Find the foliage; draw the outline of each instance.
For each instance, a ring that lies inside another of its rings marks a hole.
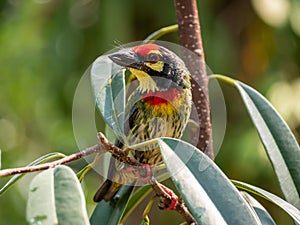
[[[29,188],[29,192],[27,204],[27,222],[30,224],[73,224],[75,225],[88,224],[88,218],[85,205],[85,200],[81,186],[74,172],[68,166],[58,166],[55,168],[46,170],[37,175],[32,181]]]
[[[299,169],[296,163],[300,161],[300,149],[292,133],[286,124],[268,101],[255,90],[240,82],[221,75],[213,75],[217,78],[237,87],[259,134],[275,170],[281,187],[287,199],[291,204],[259,188],[238,182],[231,183],[215,163],[193,146],[182,141],[168,138],[160,138],[155,140],[159,146],[167,169],[177,189],[182,196],[194,217],[199,224],[264,224],[265,218],[252,209],[252,202],[238,191],[233,184],[240,188],[266,197],[266,199],[276,203],[292,217],[296,222],[300,224],[300,211],[295,207],[299,207]],[[74,172],[65,166],[59,166],[54,169],[49,169],[36,176],[31,183],[27,208],[27,219],[30,224],[45,223],[99,224],[99,220],[104,224],[119,224],[123,216],[133,211],[131,207],[136,208],[141,199],[146,197],[149,189],[142,188],[131,197],[130,196],[134,187],[128,186],[123,187],[110,203],[100,202],[97,206],[91,218],[90,223],[87,219],[85,205],[81,188]],[[91,81],[95,91],[101,89],[95,96],[98,109],[107,125],[111,127],[119,136],[123,131],[117,124],[123,124],[124,119],[111,115],[124,115],[124,97],[120,97],[122,105],[116,98],[115,90],[125,90],[124,73],[117,74],[113,79],[98,80],[97,76],[102,77],[103,70],[98,69],[97,64],[102,64],[103,60],[96,60],[91,70],[92,77]],[[50,154],[35,161],[31,164],[37,164],[61,155],[55,154]],[[11,186],[20,177],[16,176],[4,187],[1,193]],[[143,216],[142,223],[150,222],[147,214]],[[104,65],[110,69],[113,64]],[[111,69],[106,73],[113,74]],[[132,202],[127,205],[127,201]]]
[[[198,150],[190,145],[178,140],[165,138],[156,140],[159,144],[164,160],[170,175],[180,193],[199,224],[259,224],[264,222],[255,212],[251,210],[251,202],[249,206],[243,197],[234,187],[218,167]],[[300,162],[300,151],[299,146],[290,130],[280,116],[268,101],[255,90],[244,84],[224,76],[214,75],[217,78],[237,87],[254,123],[273,165],[283,192],[289,187],[286,199],[296,206],[295,207],[284,201],[282,200],[277,201],[277,196],[269,194],[267,199],[278,204],[296,221],[300,223],[300,212],[296,207],[299,208],[299,194],[297,191],[299,175],[299,169],[296,162]],[[111,204],[99,203],[103,207],[97,207],[94,213],[98,215],[107,211],[106,205],[112,208]],[[112,104],[98,109],[104,118],[107,110],[113,110]],[[119,208],[116,208],[120,219],[111,224],[117,224],[123,215]],[[111,127],[119,122],[115,120],[107,121]],[[266,191],[256,188],[256,192],[263,196]],[[106,88],[99,95],[107,95]],[[112,215],[116,215],[114,210],[110,210]],[[241,187],[238,182],[234,182],[237,186]],[[251,188],[242,188],[246,190],[251,190]],[[288,182],[287,183],[287,179],[292,179]]]
[[[150,30],[162,25],[158,22],[173,23],[174,19],[170,15],[173,7],[165,2],[154,4],[156,8],[150,12],[144,11],[148,7],[139,4],[119,3],[112,1],[102,2],[101,9],[93,0],[78,11],[79,6],[68,1],[43,3],[23,3],[15,1],[2,1],[1,6],[1,36],[1,73],[5,75],[0,77],[1,93],[1,131],[0,140],[2,152],[2,168],[19,165],[55,148],[63,149],[67,153],[73,152],[76,147],[72,134],[70,110],[72,102],[72,97],[76,84],[86,65],[102,51],[112,44],[112,40],[128,41],[142,38]],[[297,58],[299,51],[298,37],[288,28],[274,31],[260,22],[257,18],[241,31],[243,35],[249,33],[250,37],[242,40],[241,50],[230,40],[233,28],[227,29],[224,23],[230,25],[232,21],[224,21],[224,14],[220,14],[224,6],[216,6],[210,1],[203,1],[198,8],[207,8],[203,14],[204,40],[207,53],[207,61],[214,70],[238,75],[240,79],[255,86],[264,93],[271,94],[267,89],[279,80],[290,88],[290,84],[285,79],[296,80],[299,69]],[[275,182],[269,182],[272,176],[264,177],[270,173],[269,161],[257,150],[257,141],[251,130],[247,125],[248,118],[241,116],[237,119],[237,115],[243,115],[242,108],[229,103],[229,120],[235,125],[230,126],[223,148],[217,159],[217,163],[229,177],[240,178],[266,187],[267,183],[271,183],[270,189],[280,195]],[[294,174],[299,174],[299,168],[295,170],[293,163],[300,157],[288,156],[290,152],[280,152],[281,146],[275,141],[277,153],[271,162],[277,172],[281,188],[292,188],[292,197],[287,197],[295,200],[299,199],[299,182]],[[24,222],[23,207],[28,189],[23,187],[24,183],[1,197],[0,224],[20,224]],[[260,95],[241,83],[233,81],[246,100],[251,116],[264,113],[265,109],[259,109],[254,100],[265,101]],[[280,117],[271,129],[269,120],[260,115],[260,123],[263,119],[268,130],[273,130],[271,138],[277,139],[273,137],[279,122],[285,124]],[[96,189],[96,185],[86,176],[85,180],[91,188],[85,188],[87,195]],[[137,11],[138,23],[150,25],[133,27],[126,18],[134,19]],[[295,140],[290,130],[279,134],[283,140]],[[289,125],[293,124],[293,129],[297,129],[298,120],[296,116],[287,118]],[[236,102],[237,97],[227,92],[231,102]],[[165,12],[153,16],[154,10],[158,12],[164,7]],[[82,163],[72,165],[75,170],[82,167]],[[265,147],[269,147],[262,136],[264,129],[260,134]],[[99,24],[95,18],[95,14],[100,14]],[[289,102],[294,96],[290,95],[284,101]],[[292,152],[299,152],[299,147],[296,142],[297,147]],[[282,166],[284,170],[276,169],[276,165]],[[88,206],[93,205],[87,196]],[[285,185],[286,178],[292,186]],[[249,12],[242,13],[249,19]],[[267,110],[274,111],[267,103]],[[226,13],[233,9],[228,6]],[[156,219],[150,216],[151,223]],[[252,7],[240,7],[244,10]],[[232,62],[241,62],[237,66]],[[125,207],[125,213],[131,211]],[[122,26],[116,21],[123,21]],[[104,28],[99,33],[99,26]],[[284,163],[277,164],[277,159]],[[253,105],[256,113],[253,115]],[[268,151],[270,158],[273,154]],[[244,170],[238,169],[243,165]],[[118,31],[114,27],[121,27]],[[275,217],[277,213],[270,214]],[[138,191],[130,199],[134,198]],[[140,189],[145,190],[147,186]]]

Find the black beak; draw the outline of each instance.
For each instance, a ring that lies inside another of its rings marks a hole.
[[[134,66],[138,64],[138,62],[137,58],[133,52],[129,51],[130,52],[115,53],[108,56],[113,62],[120,66],[125,67],[136,67]]]

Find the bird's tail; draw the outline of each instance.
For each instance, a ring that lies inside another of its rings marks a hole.
[[[98,190],[94,196],[93,200],[96,202],[100,202],[102,200],[106,201],[110,201],[112,198],[122,186],[123,185],[112,181],[108,179],[107,179]]]
[[[110,201],[121,187],[125,184],[131,183],[135,180],[135,176],[133,172],[127,171],[123,169],[127,167],[127,165],[113,157],[111,157],[109,167],[107,178],[106,180],[98,190],[94,196],[94,200],[95,202],[99,202],[102,200],[106,201]],[[117,146],[121,146],[121,144],[117,142]],[[118,168],[124,168],[122,169],[116,169]]]

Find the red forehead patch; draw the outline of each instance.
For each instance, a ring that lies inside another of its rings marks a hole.
[[[159,46],[155,44],[143,44],[145,45],[140,45],[133,48],[133,52],[137,53],[141,55],[146,56],[150,51],[154,50],[158,50],[159,48]]]

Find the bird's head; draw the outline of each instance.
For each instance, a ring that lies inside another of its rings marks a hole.
[[[146,44],[142,45],[139,45],[131,49],[126,50],[110,55],[109,58],[115,63],[125,68],[131,72],[140,82],[139,89],[144,92],[165,91],[173,87],[179,89],[183,89],[190,88],[190,76],[189,72],[184,63],[175,53],[171,51],[166,48],[156,44]]]

